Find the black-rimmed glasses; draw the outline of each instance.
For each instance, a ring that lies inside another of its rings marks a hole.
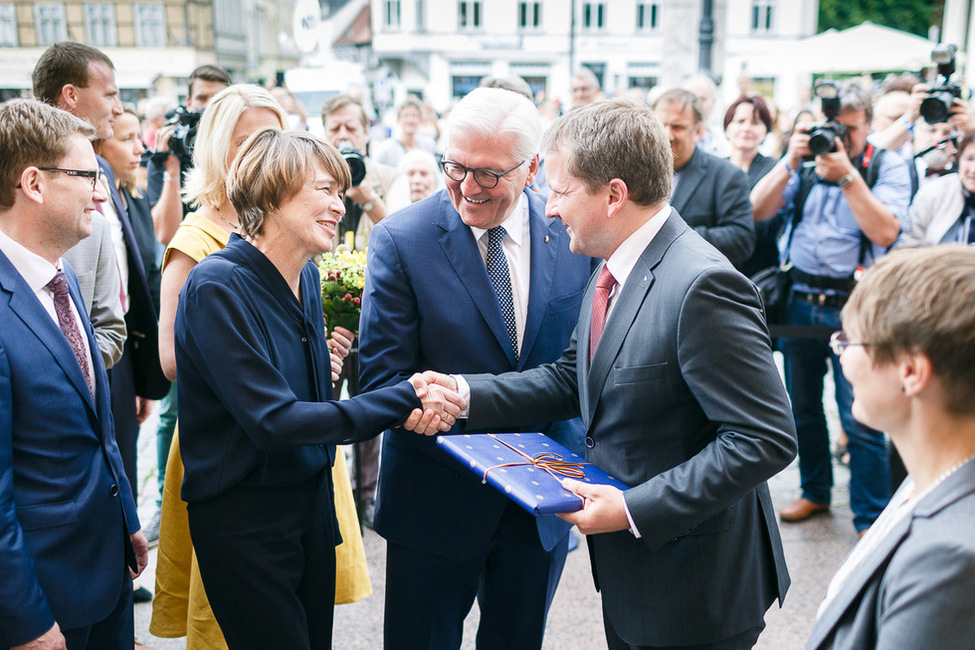
[[[468,173],[471,173],[476,183],[485,189],[492,189],[497,186],[501,178],[523,165],[527,161],[522,161],[513,167],[503,172],[496,172],[486,169],[478,169],[470,168],[455,162],[447,160],[442,160],[440,165],[445,175],[452,180],[458,182],[462,182],[466,177]]]
[[[46,171],[62,173],[71,176],[91,179],[91,188],[94,192],[103,175],[102,169],[92,170],[85,170],[49,167],[38,167],[41,171]],[[18,188],[21,186],[18,183]]]
[[[829,340],[829,347],[834,355],[839,356],[849,347],[854,346],[868,347],[873,344],[868,343],[849,341],[847,334],[843,331],[836,331],[831,336]]]

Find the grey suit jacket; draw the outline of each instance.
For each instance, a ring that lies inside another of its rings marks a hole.
[[[110,226],[106,217],[97,213],[92,214],[92,235],[82,240],[63,255],[77,274],[85,305],[89,311],[89,316],[95,331],[95,337],[106,369],[110,369],[122,356],[127,333],[120,295],[121,281],[115,252],[111,239]]]
[[[642,537],[638,540],[628,531],[590,536],[594,572],[607,614],[616,632],[630,644],[661,646],[702,644],[724,639],[759,625],[774,599],[784,597],[790,582],[765,480],[789,464],[796,454],[795,429],[783,383],[775,367],[758,294],[753,285],[673,212],[642,254],[615,303],[590,366],[588,345],[594,280],[590,284],[573,338],[558,362],[520,373],[471,376],[470,428],[481,429],[528,420],[561,419],[581,414],[587,429],[587,459],[632,486],[624,498]]]
[[[845,650],[929,648],[941,650],[969,650],[975,646],[975,617],[972,612],[972,600],[975,593],[975,461],[971,461],[954,473],[919,502],[913,514],[902,521],[881,544],[850,576],[813,628],[807,649],[840,648]]]
[[[687,223],[738,267],[749,258],[754,248],[756,239],[749,195],[749,183],[745,173],[727,161],[702,151],[698,146],[687,165],[680,172],[680,177],[671,199],[671,204],[681,215]]]

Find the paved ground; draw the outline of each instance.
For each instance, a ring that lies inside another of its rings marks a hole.
[[[780,525],[792,581],[783,609],[773,606],[766,618],[767,627],[756,648],[767,650],[803,649],[828,581],[856,539],[848,503],[846,468],[836,465],[832,512],[803,523]],[[570,554],[549,617],[544,647],[548,650],[588,650],[605,647],[598,594],[594,591],[587,554],[583,548]],[[382,647],[384,559],[384,541],[367,529],[364,539],[374,594],[362,602],[336,607],[333,646],[338,650],[376,650]],[[146,425],[140,440],[140,474],[144,479],[139,513],[148,519],[156,505],[151,494],[155,481],[155,418]],[[152,604],[136,605],[137,642],[158,650],[185,648],[185,640],[160,639],[147,633]],[[797,465],[793,464],[769,482],[776,509],[799,497]],[[464,648],[474,648],[473,638],[478,616],[476,606],[467,621]],[[150,566],[137,582],[153,590],[154,550]],[[836,422],[835,412],[830,421]]]

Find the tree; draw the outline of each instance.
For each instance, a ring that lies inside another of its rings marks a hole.
[[[819,5],[819,32],[832,28],[840,30],[856,26],[868,20],[876,24],[892,27],[913,33],[926,38],[931,25],[941,26],[945,0],[820,0]]]

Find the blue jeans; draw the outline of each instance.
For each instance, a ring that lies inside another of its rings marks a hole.
[[[830,446],[823,405],[824,379],[827,361],[832,363],[835,386],[835,397],[842,425],[849,439],[850,503],[856,529],[861,531],[871,526],[890,499],[891,483],[887,452],[883,434],[856,421],[851,412],[853,397],[851,386],[843,375],[838,358],[831,353],[826,339],[781,339],[779,344],[784,356],[785,381],[792,403],[797,432],[800,476],[803,497],[819,504],[830,504],[833,481]],[[790,300],[787,312],[787,323],[791,325],[824,325],[840,329],[840,308],[815,306],[799,300]]]
[[[162,496],[169,453],[177,421],[177,394],[176,385],[174,381],[168,394],[159,401],[158,405],[159,411],[159,421],[156,434],[157,452],[158,483],[157,509],[161,508]]]

